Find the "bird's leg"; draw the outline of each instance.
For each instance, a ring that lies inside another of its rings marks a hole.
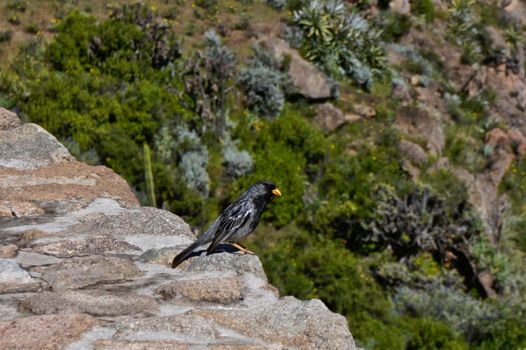
[[[234,242],[236,243],[231,243],[231,245],[238,249],[241,253],[246,254],[255,255],[255,253],[249,250],[238,242]]]

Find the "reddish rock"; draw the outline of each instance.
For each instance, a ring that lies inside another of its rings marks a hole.
[[[117,200],[123,207],[138,207],[139,203],[126,182],[112,170],[103,166],[91,166],[84,163],[74,161],[66,163],[60,163],[36,169],[27,169],[23,170],[0,167],[0,191],[1,205],[10,209],[17,217],[41,214],[45,212],[61,214],[79,209],[86,206],[97,198],[111,198]]]
[[[508,145],[509,141],[508,136],[502,129],[498,128],[495,128],[491,130],[491,131],[487,133],[485,138],[486,144],[491,146],[494,147],[505,147]]]
[[[409,14],[411,10],[411,5],[409,1],[410,0],[394,0],[390,1],[389,6],[390,10],[401,14]]]
[[[504,176],[510,168],[513,163],[516,157],[509,151],[500,149],[493,153],[492,158],[490,170],[490,175],[493,182],[497,188]]]
[[[35,316],[8,321],[0,322],[0,349],[19,350],[44,349],[49,350],[62,349],[80,337],[82,333],[88,330],[98,323],[93,317],[83,314],[72,314],[70,315]]]
[[[243,284],[240,277],[223,277],[215,278],[208,276],[201,279],[191,279],[174,281],[160,287],[155,291],[165,299],[172,299],[176,297],[183,297],[193,301],[199,301],[212,302],[224,304],[230,304],[239,301],[243,299]]]
[[[486,271],[481,271],[483,272],[478,273],[477,277],[480,284],[484,291],[488,297],[495,297],[497,294],[493,287],[493,285],[495,281],[494,277],[490,275],[490,273]]]
[[[519,129],[515,128],[512,128],[508,130],[508,136],[510,140],[511,144],[511,145],[518,156],[523,157],[526,153],[526,138]]]
[[[17,253],[19,247],[13,244],[8,244],[10,245],[0,245],[0,259],[11,258],[15,257]]]
[[[10,111],[4,108],[0,107],[0,130],[6,130],[11,129],[17,127],[21,124],[21,122],[16,113]]]

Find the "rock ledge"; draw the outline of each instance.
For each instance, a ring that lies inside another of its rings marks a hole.
[[[93,167],[76,161],[56,139],[39,126],[32,124],[22,125],[13,113],[0,109],[0,349],[235,349],[356,349],[346,320],[343,316],[333,313],[319,300],[301,301],[292,297],[280,297],[275,287],[270,286],[258,257],[225,252],[192,257],[175,270],[169,267],[171,258],[196,238],[188,225],[174,214],[154,208],[141,207],[124,180],[106,167]]]

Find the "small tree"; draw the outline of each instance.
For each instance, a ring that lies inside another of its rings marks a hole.
[[[190,98],[193,103],[193,110],[201,116],[205,130],[212,121],[217,137],[222,137],[225,131],[227,114],[226,104],[227,96],[232,89],[231,80],[235,74],[235,56],[227,47],[222,44],[221,40],[215,31],[210,30],[205,33],[207,48],[203,51],[198,52],[186,62],[186,69],[183,75],[185,82],[186,93]]]

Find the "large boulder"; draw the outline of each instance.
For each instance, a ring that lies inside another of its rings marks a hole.
[[[337,88],[334,84],[330,82],[327,76],[311,63],[302,58],[298,51],[290,47],[287,42],[278,38],[273,37],[261,40],[269,50],[274,59],[281,64],[287,62],[289,74],[296,93],[306,98],[315,100],[322,99],[322,100],[332,98],[337,95]]]
[[[76,160],[63,145],[57,141],[57,139],[38,125],[29,123],[18,127],[6,130],[0,130],[0,166],[21,170],[41,168],[52,164]]]
[[[315,120],[324,130],[329,131],[333,131],[344,125],[348,123],[352,123],[361,120],[361,116],[357,114],[345,114],[339,109],[334,106],[330,103],[323,103],[318,106],[316,115]]]

